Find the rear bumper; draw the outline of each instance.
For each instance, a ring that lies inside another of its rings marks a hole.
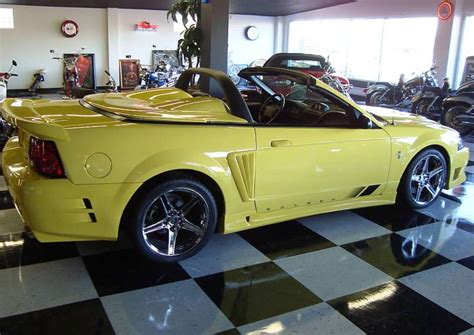
[[[469,148],[463,148],[462,150],[458,151],[457,155],[453,156],[452,157],[449,179],[446,188],[449,189],[459,185],[465,181],[466,179],[465,169],[468,163],[469,159]]]
[[[124,184],[110,184],[76,185],[67,179],[49,179],[38,174],[30,168],[26,161],[23,149],[19,145],[17,137],[12,137],[5,146],[2,157],[2,163],[3,173],[16,207],[24,222],[33,232],[39,241],[46,242],[96,240],[112,240],[116,239],[121,218],[128,201],[141,184],[132,183]]]

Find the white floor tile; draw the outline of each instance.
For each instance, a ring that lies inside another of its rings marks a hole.
[[[267,257],[237,234],[221,235],[215,234],[207,246],[203,250],[193,257],[189,259],[180,262],[181,266],[185,269],[190,276],[195,277],[203,276],[247,266],[270,261]]]
[[[8,209],[4,210],[0,210],[0,235],[12,234],[16,233],[20,233],[24,231],[24,225],[19,214],[16,209]]]
[[[180,282],[103,297],[101,299],[110,320],[117,334],[210,334],[234,328],[232,324],[192,279]]]
[[[389,230],[350,211],[344,211],[310,217],[298,220],[300,222],[308,228],[336,244],[340,245],[391,233]]]
[[[4,317],[75,302],[96,298],[97,294],[85,267],[80,258],[70,259],[50,262],[8,269],[0,270],[0,295],[1,299],[0,308],[0,317]]]
[[[363,334],[365,333],[340,314],[330,306],[325,303],[312,306],[258,322],[238,328],[242,334],[254,335],[267,334],[358,334]]]

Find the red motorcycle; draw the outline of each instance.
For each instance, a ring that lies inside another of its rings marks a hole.
[[[82,78],[80,78],[78,68],[78,64],[83,57],[82,54],[85,48],[81,48],[77,55],[77,56],[65,58],[54,52],[54,49],[49,51],[56,56],[52,58],[59,61],[64,65],[64,84],[63,82],[66,98],[74,98],[73,93],[74,89],[81,86],[83,82]]]

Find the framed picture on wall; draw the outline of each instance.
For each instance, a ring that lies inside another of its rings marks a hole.
[[[96,89],[96,84],[95,61],[95,54],[77,54],[69,53],[62,55],[66,61],[69,59],[76,59],[76,65],[78,73],[78,86],[90,89]]]
[[[162,61],[169,65],[173,68],[179,68],[183,66],[177,56],[177,51],[175,50],[153,50],[152,53],[153,66],[155,67]]]
[[[140,80],[139,76],[140,72],[140,61],[137,59],[119,59],[120,79],[120,85],[122,90],[131,90],[138,86]]]

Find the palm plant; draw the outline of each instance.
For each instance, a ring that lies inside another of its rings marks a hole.
[[[198,25],[200,17],[200,0],[180,0],[173,5],[166,15],[169,22],[170,19],[177,23],[182,23],[185,29],[181,34],[183,36],[178,40],[177,49],[177,54],[178,58],[186,60],[189,68],[194,66],[193,62],[196,60],[196,66],[199,66],[201,58],[201,30]],[[193,22],[189,22],[191,18]]]

